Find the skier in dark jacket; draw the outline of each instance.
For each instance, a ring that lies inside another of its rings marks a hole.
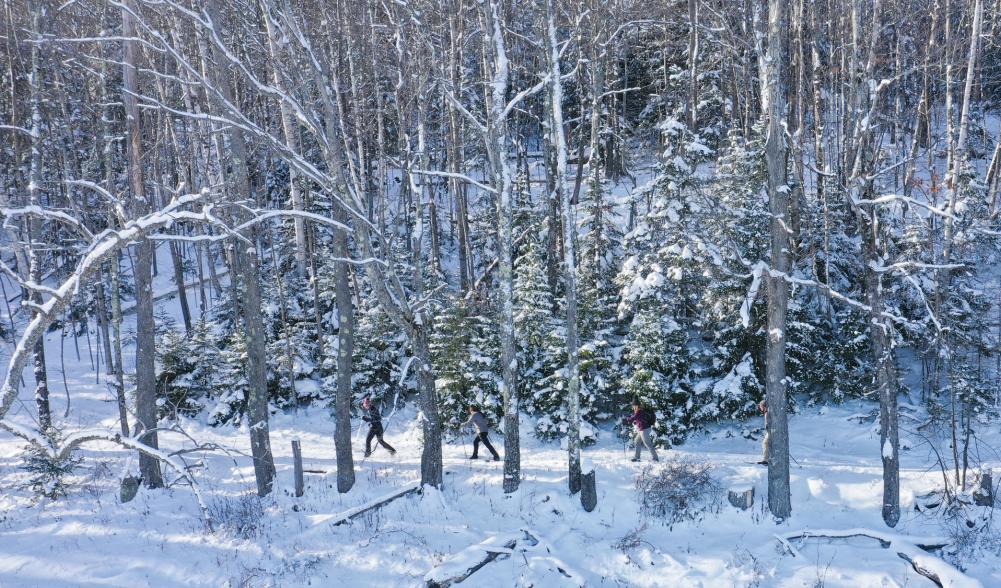
[[[469,419],[461,425],[463,428],[470,425],[475,426],[477,433],[473,445],[473,452],[469,459],[478,459],[478,452],[480,443],[483,443],[493,456],[493,461],[500,461],[499,455],[490,442],[488,438],[489,424],[486,418],[480,411],[478,406],[472,405],[468,408],[470,415]]]
[[[634,457],[630,460],[636,463],[640,461],[641,450],[644,445],[651,452],[654,463],[660,461],[650,435],[650,431],[654,423],[654,418],[651,411],[642,407],[638,401],[632,404],[633,414],[623,419],[623,424],[632,425],[634,429],[633,441],[635,446],[635,450]]]
[[[374,438],[378,439],[379,444],[386,448],[392,456],[396,454],[396,450],[383,439],[384,430],[381,415],[378,409],[369,397],[365,397],[362,402],[363,408],[369,413],[362,417],[364,421],[368,422],[370,427],[366,438],[365,453],[365,458],[372,454],[371,443]]]

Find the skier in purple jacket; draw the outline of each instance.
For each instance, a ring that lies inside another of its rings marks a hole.
[[[638,401],[632,403],[633,414],[623,419],[623,424],[631,424],[634,429],[633,440],[635,447],[634,457],[630,461],[635,462],[640,462],[641,449],[645,445],[651,454],[654,462],[659,462],[659,458],[649,432],[655,423],[655,417],[651,410],[643,408]]]

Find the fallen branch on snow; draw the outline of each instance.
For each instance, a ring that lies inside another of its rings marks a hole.
[[[892,549],[901,558],[908,562],[917,573],[928,578],[940,588],[983,588],[981,582],[967,576],[953,566],[938,557],[931,555],[928,551],[941,548],[951,543],[947,537],[913,537],[861,528],[841,530],[807,530],[788,533],[776,537],[785,547],[791,547],[792,540],[813,538],[844,539],[856,537],[864,537],[875,539],[884,548]],[[792,550],[793,555],[797,557],[797,552]]]
[[[314,532],[321,529],[329,529],[327,525],[331,526],[337,526],[345,523],[367,512],[380,508],[401,497],[417,492],[421,491],[421,485],[419,481],[415,481],[389,494],[343,512],[326,517],[322,517],[318,520],[316,525],[308,532]]]
[[[519,540],[519,534],[494,535],[477,544],[469,546],[438,565],[426,574],[424,579],[426,588],[444,588],[462,582],[477,571],[502,555],[510,555]]]
[[[492,535],[482,542],[469,546],[436,566],[425,575],[425,588],[445,588],[462,582],[467,579],[474,573],[493,561],[508,557],[516,551],[528,554],[533,560],[537,558],[551,561],[557,571],[563,576],[576,582],[578,586],[584,586],[585,582],[580,574],[571,568],[555,555],[551,544],[538,533],[524,527],[519,533]],[[526,557],[526,565],[531,566]]]

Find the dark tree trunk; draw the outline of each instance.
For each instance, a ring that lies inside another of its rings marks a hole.
[[[178,295],[185,331],[190,333],[192,326],[191,314],[186,289],[182,261],[179,249],[182,246],[172,241],[169,246],[174,274],[174,280],[178,289]]]
[[[351,295],[350,280],[348,263],[340,260],[348,258],[347,233],[343,230],[336,230],[334,238],[334,254],[338,259],[335,263],[335,296],[338,320],[337,389],[335,399],[335,443],[337,466],[337,484],[338,492],[344,493],[349,491],[355,483],[351,442],[352,362],[354,335],[353,301]],[[344,214],[338,220],[345,221]]]
[[[786,318],[788,302],[788,284],[785,277],[790,271],[790,238],[786,227],[789,216],[789,191],[786,182],[786,148],[782,123],[785,100],[781,69],[782,51],[783,0],[769,0],[767,53],[760,56],[763,61],[762,102],[766,109],[768,126],[765,149],[768,174],[768,193],[771,218],[771,268],[780,275],[767,275],[768,301],[767,317],[768,329],[766,356],[766,398],[769,417],[768,503],[771,513],[779,519],[786,519],[791,513],[789,459],[789,443],[786,386],[785,348],[786,344]]]
[[[136,410],[138,423],[136,433],[147,446],[158,449],[155,368],[155,330],[151,272],[154,253],[153,243],[144,238],[137,246],[134,272],[137,325],[136,330]],[[152,212],[151,198],[145,191],[143,176],[141,119],[136,97],[139,91],[137,75],[138,49],[136,41],[125,41],[124,48],[123,80],[124,84],[123,100],[126,106],[126,123],[128,138],[128,149],[129,183],[135,216]],[[158,488],[164,485],[158,460],[141,451],[139,465],[141,475],[147,487]],[[127,38],[136,37],[136,23],[132,14],[136,9],[133,0],[126,0],[122,13],[123,25],[123,35]]]

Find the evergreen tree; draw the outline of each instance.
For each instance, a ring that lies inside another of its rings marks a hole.
[[[370,396],[374,401],[391,402],[397,398],[404,399],[416,388],[416,375],[412,369],[405,375],[402,371],[409,360],[405,338],[394,323],[369,297],[361,308],[355,310],[355,334],[353,364],[353,384],[356,398]],[[332,371],[335,366],[336,351],[338,347],[336,330],[330,330],[327,335],[324,347],[327,356],[325,366]],[[329,390],[334,390],[333,376],[327,376],[324,387]]]
[[[207,398],[213,390],[213,382],[219,362],[219,342],[214,330],[214,325],[203,320],[199,320],[192,324],[192,329],[188,334],[174,328],[168,329],[161,334],[157,345],[159,370],[157,376],[158,402],[161,418],[175,418],[179,415],[192,416],[204,408]]]
[[[622,388],[624,395],[617,403],[624,405],[636,400],[654,409],[658,415],[656,431],[670,443],[680,442],[691,426],[691,416],[698,408],[693,404],[692,361],[688,332],[693,326],[691,312],[701,276],[695,271],[697,251],[691,246],[697,242],[698,208],[692,195],[698,183],[694,170],[707,151],[685,125],[676,121],[669,121],[661,125],[667,145],[655,179],[638,193],[638,198],[646,200],[647,212],[625,239],[626,258],[615,280],[620,287],[618,308],[619,318],[627,328],[623,355],[625,374]]]
[[[215,426],[226,424],[238,425],[246,411],[247,397],[249,384],[246,369],[248,355],[245,336],[242,331],[237,331],[227,338],[224,348],[219,351],[218,359],[212,379],[210,395],[214,403],[208,413],[208,424]]]
[[[704,214],[704,237],[711,246],[712,253],[704,267],[708,280],[700,302],[703,333],[710,334],[711,349],[703,374],[711,378],[732,378],[735,374],[745,371],[746,361],[750,360],[754,370],[740,378],[740,394],[745,400],[736,404],[750,410],[763,393],[764,322],[764,288],[751,292],[750,263],[767,258],[769,218],[765,193],[766,174],[762,139],[759,131],[750,139],[742,138],[737,130],[729,132],[726,146],[720,157],[714,178],[709,187],[709,205],[713,208]],[[747,325],[742,321],[746,314]],[[742,416],[737,414],[719,416]]]
[[[542,439],[560,438],[567,430],[566,397],[568,382],[565,366],[567,356],[565,326],[563,319],[553,314],[554,298],[546,276],[543,225],[538,216],[529,212],[519,216],[519,223],[524,229],[519,254],[515,261],[515,323],[518,342],[519,368],[519,381],[525,409],[536,417],[535,433]],[[583,386],[580,395],[580,412],[583,422],[581,430],[583,443],[594,442],[596,431],[592,424],[595,418],[596,386]],[[610,364],[603,365],[601,371],[595,366],[583,366],[581,370],[591,368],[592,378],[610,368]]]
[[[500,355],[499,338],[495,321],[489,316],[483,316],[485,307],[476,302],[469,302],[463,297],[451,301],[436,316],[430,343],[433,367],[437,376],[436,387],[439,400],[440,412],[445,430],[458,432],[459,425],[468,418],[467,406],[477,404],[489,419],[498,422],[502,412],[503,405],[498,386],[500,375],[499,359]]]
[[[54,458],[33,443],[24,447],[24,454],[21,469],[28,473],[28,478],[23,487],[28,489],[35,493],[38,497],[53,500],[66,496],[67,488],[66,477],[72,473],[81,460],[76,451],[72,451],[60,458]],[[62,439],[62,433],[57,429],[53,427],[44,433],[52,447],[58,447]]]
[[[661,442],[680,443],[689,430],[692,407],[691,403],[690,360],[687,335],[684,329],[678,322],[662,313],[662,308],[651,300],[639,306],[632,318],[625,344],[624,358],[629,371],[624,380],[623,390],[631,399],[655,410],[657,417],[655,429]]]

